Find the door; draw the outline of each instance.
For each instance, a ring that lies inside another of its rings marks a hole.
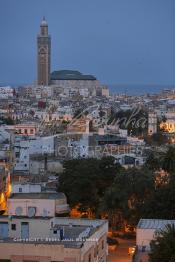
[[[0,222],[0,239],[8,238],[8,222]]]
[[[22,239],[26,239],[29,238],[29,223],[27,222],[22,222],[21,225],[21,237]]]

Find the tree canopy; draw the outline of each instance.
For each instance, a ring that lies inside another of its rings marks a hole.
[[[157,261],[164,262],[174,262],[175,260],[175,226],[173,225],[167,225],[166,229],[163,231],[158,232],[155,239],[151,241],[150,245],[151,249],[151,252],[149,256],[149,261],[152,262],[159,262]]]

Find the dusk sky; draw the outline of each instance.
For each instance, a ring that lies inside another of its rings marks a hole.
[[[175,0],[29,0],[0,0],[0,83],[12,83],[16,84],[31,83],[36,79],[36,38],[42,17],[45,16],[49,26],[49,32],[52,38],[52,70],[71,69],[76,69],[82,72],[95,75],[102,83],[111,84],[150,84],[175,85]]]

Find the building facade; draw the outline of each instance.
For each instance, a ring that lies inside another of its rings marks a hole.
[[[148,135],[152,135],[156,133],[157,133],[157,117],[156,113],[149,113],[148,118]]]
[[[0,216],[0,261],[23,262],[30,262],[28,261],[40,262],[106,262],[108,253],[107,238],[108,225],[107,221],[103,220],[76,219],[66,218],[60,218],[56,217],[52,218],[36,218],[14,217]]]

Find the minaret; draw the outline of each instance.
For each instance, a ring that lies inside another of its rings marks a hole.
[[[49,85],[50,77],[50,69],[51,43],[51,38],[49,34],[48,36],[48,25],[44,17],[43,18],[43,19],[40,26],[40,32],[37,37],[37,50],[38,48],[37,55],[37,62],[38,72],[37,81],[38,85]]]

